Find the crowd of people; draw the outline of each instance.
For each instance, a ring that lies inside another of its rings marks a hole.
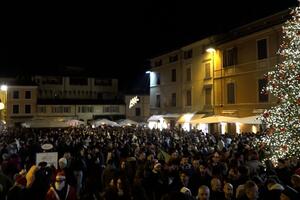
[[[212,134],[206,134],[197,130],[186,131],[179,129],[160,130],[137,127],[100,127],[96,128],[86,127],[82,128],[50,129],[5,128],[0,132],[0,161],[1,165],[0,178],[0,200],[80,200],[182,200],[203,200],[266,199],[299,200],[300,184],[300,162],[298,157],[279,159],[276,167],[267,158],[269,152],[264,145],[258,146],[253,142],[260,138],[260,134],[245,133],[237,135],[229,134],[221,135],[216,133]],[[44,161],[36,164],[36,155],[40,152],[58,152],[58,163],[57,168]],[[52,149],[42,149],[43,144],[51,144]]]

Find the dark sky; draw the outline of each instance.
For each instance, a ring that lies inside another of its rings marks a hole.
[[[146,86],[147,78],[144,73],[147,69],[147,60],[153,57],[200,39],[211,34],[220,33],[232,28],[285,9],[298,4],[296,0],[252,0],[244,1],[230,0],[222,1],[202,0],[194,1],[188,0],[176,1],[162,0],[158,1],[142,0],[140,1],[109,1],[110,3],[87,4],[67,5],[43,5],[39,7],[13,9],[5,18],[9,27],[3,29],[7,33],[5,37],[6,44],[1,46],[0,59],[1,68],[6,72],[30,73],[35,72],[46,72],[57,74],[63,66],[81,66],[94,75],[120,78],[120,85],[122,89],[131,88],[135,85]]]

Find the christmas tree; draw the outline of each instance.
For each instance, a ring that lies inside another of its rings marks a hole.
[[[300,7],[297,7],[291,11],[291,19],[284,23],[283,28],[283,42],[280,47],[278,54],[282,57],[282,62],[275,66],[275,70],[267,73],[268,84],[264,92],[270,93],[277,97],[278,101],[277,105],[268,110],[263,113],[262,118],[266,125],[269,131],[265,141],[267,145],[270,149],[271,155],[269,159],[277,164],[278,158],[288,158],[294,156],[300,157]]]

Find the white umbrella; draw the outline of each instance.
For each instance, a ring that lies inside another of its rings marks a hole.
[[[117,123],[113,121],[111,121],[107,119],[98,119],[100,120],[96,120],[92,122],[92,126],[97,127],[102,125],[106,125],[114,127],[119,127],[121,126]]]
[[[120,126],[127,126],[138,125],[138,122],[136,122],[132,120],[128,119],[121,119],[123,120],[119,120],[118,123]]]
[[[65,122],[69,125],[68,126],[76,127],[77,126],[84,125],[86,124],[82,121],[76,119],[72,119]]]
[[[26,128],[63,128],[68,127],[68,124],[63,121],[60,121],[48,119],[36,119],[34,120],[30,120],[23,123],[21,125]]]

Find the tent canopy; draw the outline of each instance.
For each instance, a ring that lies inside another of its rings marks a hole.
[[[92,124],[93,126],[98,127],[102,125],[112,126],[113,127],[117,127],[121,126],[117,123],[113,121],[111,121],[107,119],[99,119],[92,122]]]
[[[117,121],[120,126],[125,126],[138,125],[138,122],[132,121],[134,120],[126,119],[122,119]]]
[[[146,121],[150,122],[148,121],[157,121],[155,122],[160,121],[161,118],[163,118],[163,115],[153,115]]]
[[[256,116],[251,116],[240,118],[238,118],[236,122],[242,123],[245,124],[262,124],[262,121],[259,119],[260,115],[254,115]]]
[[[62,128],[69,127],[69,125],[64,121],[59,120],[55,119],[33,119],[35,120],[30,120],[25,122],[21,124],[22,127],[29,128]]]
[[[215,123],[225,122],[228,123],[233,123],[237,122],[238,118],[234,117],[223,116],[215,115],[213,116],[205,117],[203,118],[193,119],[192,118],[191,123],[195,124],[198,123],[202,124]]]

